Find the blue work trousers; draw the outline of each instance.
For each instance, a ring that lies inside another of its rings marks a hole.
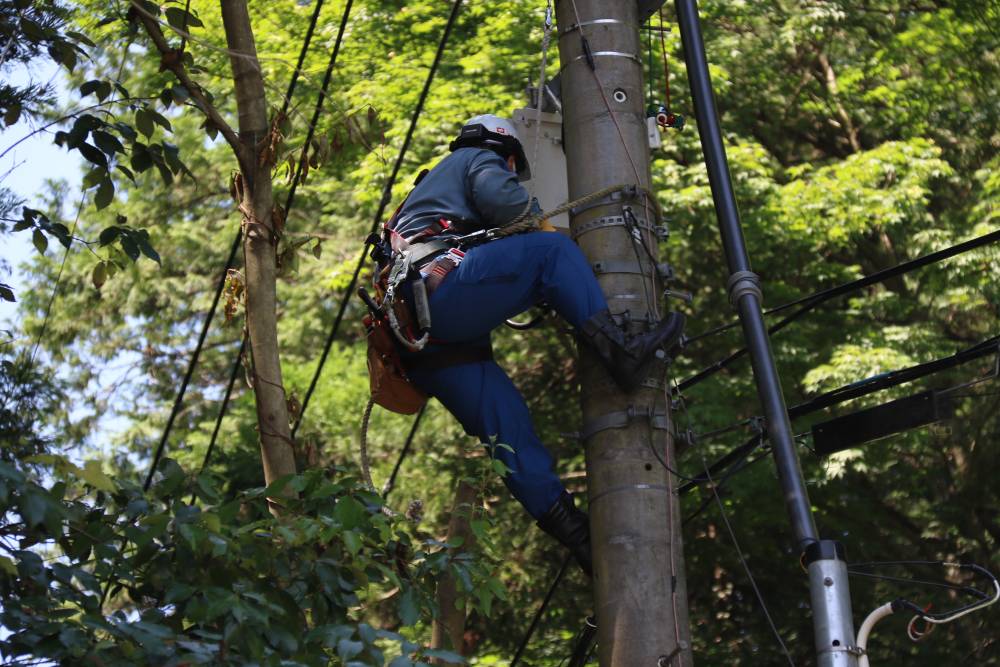
[[[543,301],[578,330],[592,316],[608,307],[589,264],[574,242],[560,233],[537,232],[500,239],[468,250],[462,263],[447,276],[430,298],[433,344],[427,351],[447,349],[449,343],[488,345],[490,332],[506,320]],[[504,479],[509,489],[535,519],[540,518],[565,490],[553,469],[553,460],[536,434],[525,400],[507,375],[493,360],[431,369],[423,368],[410,373],[413,383],[438,400],[460,421],[466,432],[485,443],[501,443],[514,449],[494,448],[494,455],[513,471]]]

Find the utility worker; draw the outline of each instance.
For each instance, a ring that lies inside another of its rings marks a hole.
[[[495,327],[543,301],[574,327],[582,340],[591,345],[622,390],[632,392],[645,377],[658,349],[670,350],[681,338],[684,316],[673,312],[647,333],[630,337],[614,322],[595,276],[579,248],[565,235],[541,231],[507,236],[464,251],[443,249],[419,267],[431,292],[429,302],[431,314],[430,344],[420,352],[403,351],[402,358],[412,383],[438,400],[455,416],[467,432],[487,445],[495,444],[491,452],[511,470],[504,482],[542,529],[570,549],[585,572],[592,574],[588,516],[577,508],[554,471],[552,458],[536,435],[525,400],[503,370],[491,359],[490,334]],[[539,207],[519,181],[530,179],[530,168],[517,133],[511,122],[489,114],[470,119],[450,146],[451,153],[424,175],[388,226],[412,247],[422,242],[449,240],[482,229],[501,227],[526,212],[540,213]]]

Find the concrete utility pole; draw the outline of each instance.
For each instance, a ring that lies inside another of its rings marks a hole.
[[[692,665],[678,501],[674,481],[655,454],[673,468],[674,455],[667,388],[656,374],[632,395],[623,395],[589,351],[582,349],[581,368],[583,423],[581,433],[586,445],[589,501],[595,571],[594,586],[599,657],[602,667],[675,667]],[[652,255],[656,254],[655,216],[643,194],[650,181],[638,6],[636,0],[560,0],[556,6],[562,76],[565,148],[571,200],[617,184],[638,185],[640,189],[616,195],[571,212],[571,232],[595,269],[613,314],[627,316],[634,330],[645,328],[648,319],[657,319],[657,266],[633,238],[626,224],[637,224]]]

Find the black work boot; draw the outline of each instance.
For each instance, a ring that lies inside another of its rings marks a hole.
[[[571,494],[564,493],[538,521],[537,525],[544,531],[570,550],[581,568],[588,576],[592,576],[593,569],[590,542],[589,518],[586,513],[576,508]]]
[[[595,315],[585,323],[582,332],[582,337],[598,354],[601,360],[615,381],[624,392],[629,393],[635,390],[647,375],[649,365],[655,357],[657,350],[667,352],[679,343],[683,332],[685,318],[681,313],[671,312],[650,331],[643,334],[629,336],[616,324],[609,311],[605,310]]]

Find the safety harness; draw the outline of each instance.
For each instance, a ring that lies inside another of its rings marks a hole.
[[[407,369],[438,368],[493,359],[490,346],[449,345],[437,352],[422,352],[429,342],[431,325],[430,297],[448,274],[463,261],[466,247],[478,244],[486,236],[473,234],[462,237],[434,238],[456,227],[451,221],[442,218],[411,237],[405,238],[395,229],[399,214],[409,194],[383,226],[382,233],[370,235],[365,243],[372,248],[370,256],[375,263],[373,296],[363,287],[357,291],[370,312],[363,319],[368,341],[368,363],[372,400],[388,410],[411,415],[423,407],[427,397],[409,379]],[[423,353],[403,361],[399,347],[407,351]],[[423,171],[414,185],[419,184],[427,172]]]

